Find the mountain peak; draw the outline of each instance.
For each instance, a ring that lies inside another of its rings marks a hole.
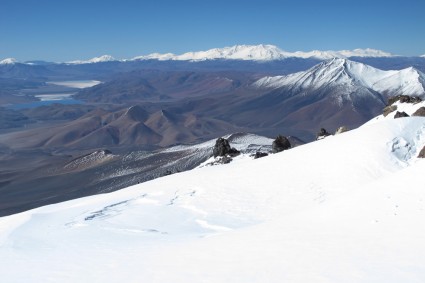
[[[260,79],[253,84],[254,87],[275,89],[283,87],[290,88],[296,90],[315,90],[324,87],[337,85],[347,90],[349,89],[353,90],[361,88],[366,88],[384,94],[396,95],[401,94],[423,96],[425,93],[425,74],[412,67],[401,70],[396,70],[384,71],[365,64],[341,58],[334,58],[320,63],[305,71],[283,76],[267,77]]]
[[[7,58],[5,59],[1,61],[0,60],[0,65],[12,65],[18,63],[18,61],[14,58]]]

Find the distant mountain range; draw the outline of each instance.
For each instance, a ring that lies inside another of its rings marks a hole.
[[[400,57],[390,53],[379,50],[368,48],[364,49],[344,50],[336,51],[330,50],[324,51],[316,50],[305,52],[301,51],[291,52],[285,51],[274,45],[259,44],[261,45],[237,45],[229,47],[219,48],[215,48],[204,51],[189,52],[178,55],[171,53],[154,53],[147,55],[137,56],[131,59],[123,59],[119,60],[109,55],[104,55],[86,60],[77,60],[66,62],[64,64],[89,64],[106,62],[119,61],[124,62],[128,61],[149,60],[155,60],[166,61],[170,60],[181,61],[193,61],[216,60],[236,60],[259,61],[266,61],[281,60],[289,58],[300,58],[307,59],[307,58],[323,60],[334,58],[340,58],[363,57],[371,58],[392,57]],[[0,61],[0,64],[13,64],[18,62],[13,58],[8,58]],[[37,64],[37,61],[30,61],[29,64]],[[425,55],[420,56],[424,57]]]
[[[263,61],[280,60],[290,58],[301,58],[328,59],[336,57],[337,58],[362,57],[393,57],[394,55],[383,51],[372,49],[360,49],[336,51],[322,51],[316,50],[308,52],[296,51],[298,52],[288,52],[280,49],[276,46],[272,45],[262,45],[238,45],[230,47],[220,48],[216,48],[205,51],[193,52],[188,52],[180,55],[176,55],[171,53],[163,54],[156,53],[145,56],[139,56],[132,59],[133,60],[147,60],[151,59],[164,60],[181,60],[196,61],[222,59],[229,60],[246,60]]]

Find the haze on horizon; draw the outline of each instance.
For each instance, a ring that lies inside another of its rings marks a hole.
[[[0,59],[12,57],[22,61],[30,60],[67,61],[92,58],[104,54],[109,54],[117,58],[130,58],[155,52],[180,54],[185,52],[211,49],[240,44],[273,44],[286,51],[335,50],[362,48],[373,48],[400,55],[413,56],[425,54],[425,38],[420,34],[425,28],[425,19],[422,14],[425,9],[425,2],[420,0],[358,1],[311,0],[289,1],[265,0],[260,2],[234,1],[204,1],[184,0],[180,1],[162,0],[148,2],[131,0],[90,1],[14,0],[3,0],[1,5],[3,12],[0,18],[1,43],[0,48]]]

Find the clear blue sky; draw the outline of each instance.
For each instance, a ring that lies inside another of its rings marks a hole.
[[[105,54],[109,54],[117,58],[129,58],[154,52],[167,52],[180,53],[241,44],[274,44],[287,51],[334,50],[362,48],[374,48],[402,55],[425,55],[425,0],[295,0],[291,1],[281,0],[242,1],[228,0],[164,0],[144,1],[122,0],[118,1],[72,0],[0,0],[0,58],[14,57],[21,61],[36,59],[63,61],[78,59],[86,59]]]

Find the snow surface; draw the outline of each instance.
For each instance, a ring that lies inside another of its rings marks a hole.
[[[372,282],[376,283],[425,282],[425,191],[422,183],[425,161],[415,158],[425,142],[425,117],[413,117],[398,119],[386,119],[365,125],[357,129],[256,160],[249,158],[225,165],[206,167],[168,176],[111,193],[83,198],[39,208],[14,215],[0,218],[0,273],[3,282],[267,282],[339,282],[351,283]]]
[[[387,92],[393,95],[403,94],[408,95],[425,95],[425,75],[417,69],[411,67],[401,70],[396,70],[384,71],[365,64],[344,59],[333,58],[314,66],[308,70],[284,76],[264,77],[253,83],[253,86],[257,88],[271,88],[273,89],[288,86],[299,89],[310,89],[314,90],[332,84],[344,85],[349,88],[365,87],[381,93]]]
[[[0,61],[0,65],[12,65],[17,63],[17,60],[14,58],[7,58],[5,59]]]

